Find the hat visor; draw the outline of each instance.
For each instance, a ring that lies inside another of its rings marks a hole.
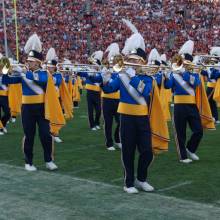
[[[51,64],[46,64],[47,67],[56,68],[58,66]]]
[[[42,61],[36,58],[32,57],[28,57],[27,60],[27,61],[34,62],[40,62],[41,64]]]
[[[146,62],[143,58],[135,54],[132,54],[125,56],[129,59],[133,59],[140,60],[140,59],[144,62]]]
[[[194,63],[188,60],[184,60],[183,63],[183,64],[188,65],[196,65]]]

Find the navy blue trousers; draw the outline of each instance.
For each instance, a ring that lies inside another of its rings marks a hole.
[[[100,125],[101,109],[101,101],[100,92],[89,90],[87,90],[87,99],[88,113],[90,128],[92,128],[96,126]],[[94,112],[95,110],[95,114],[94,116]]]
[[[36,125],[38,125],[38,130],[41,143],[43,147],[44,153],[44,158],[45,162],[49,162],[52,161],[52,138],[50,132],[50,130],[49,121],[45,119],[44,108],[44,104],[26,104],[22,105],[22,123],[25,135],[23,148],[25,157],[25,162],[28,164],[32,165],[33,159],[33,150],[34,140],[36,132]]]
[[[137,179],[142,182],[146,181],[148,172],[148,168],[151,163],[153,159],[152,145],[151,140],[151,133],[149,120],[149,116],[136,116],[120,114],[120,131],[122,147],[122,162],[124,167],[125,181],[125,185],[128,187],[134,187],[134,164],[136,147],[139,153],[137,172]]]
[[[8,96],[0,96],[0,119],[4,127],[6,127],[7,123],[9,120],[11,116],[10,111],[8,99]]]
[[[201,122],[201,120],[197,106],[194,104],[175,104],[174,107],[174,116],[175,132],[175,136],[178,154],[180,159],[182,160],[187,158],[187,154],[186,149],[187,148],[190,152],[195,153],[203,136],[203,130]],[[190,138],[186,144],[186,136],[187,122],[192,132],[192,134]]]
[[[108,147],[112,147],[113,145],[112,131],[113,121],[115,118],[116,126],[114,134],[114,140],[116,143],[120,143],[119,130],[120,124],[119,113],[117,113],[117,112],[119,101],[118,99],[103,98],[103,109],[104,125],[106,142],[106,146]]]
[[[215,100],[213,99],[214,89],[215,88],[209,87],[208,86],[206,93],[207,91],[207,94],[211,110],[212,114],[212,116],[216,119],[214,120],[218,121],[218,113],[217,104]]]

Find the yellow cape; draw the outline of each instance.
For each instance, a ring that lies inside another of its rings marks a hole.
[[[154,153],[158,153],[163,151],[167,151],[168,150],[169,136],[169,132],[166,118],[165,117],[162,105],[160,101],[158,87],[154,81],[153,82],[153,90],[151,96],[151,100],[149,112],[152,137],[152,146]]]
[[[52,75],[48,73],[48,81],[45,96],[45,117],[50,123],[51,131],[52,133],[60,130],[66,123],[62,109],[60,103],[59,99],[54,83],[52,76]]]
[[[204,79],[201,76],[201,82],[200,86],[197,87],[196,92],[196,103],[199,110],[200,115],[203,128],[210,129],[215,129],[215,126],[211,111],[210,106],[209,104],[207,95],[205,89]]]
[[[22,98],[22,85],[20,84],[10,84],[9,87],[9,91],[8,95],[9,105],[11,113],[12,118],[14,115],[14,117],[18,116],[21,112]]]

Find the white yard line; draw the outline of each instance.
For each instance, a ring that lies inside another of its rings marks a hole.
[[[21,167],[0,163],[0,174],[5,178],[0,178],[0,186],[1,190],[0,195],[2,199],[0,201],[0,219],[8,219],[7,216],[20,216],[20,220],[25,213],[29,217],[34,215],[36,216],[29,219],[61,219],[62,215],[66,215],[64,219],[74,219],[70,218],[76,215],[76,219],[116,219],[120,218],[122,220],[127,219],[127,215],[132,219],[144,219],[156,216],[154,219],[162,219],[165,215],[167,219],[185,219],[189,220],[196,219],[208,219],[211,215],[213,219],[219,219],[220,213],[220,207],[210,204],[205,204],[164,195],[156,193],[148,193],[140,192],[138,196],[136,195],[131,196],[124,193],[121,186],[75,177],[67,174],[62,174],[58,172],[50,172],[38,170],[37,172],[29,173]],[[161,192],[190,184],[190,180],[176,185],[159,190]],[[28,203],[30,209],[25,209]],[[74,208],[70,206],[73,201]],[[123,210],[127,210],[125,215]],[[61,216],[57,216],[59,212]],[[50,216],[45,218],[45,215]],[[10,219],[16,219],[15,217]]]
[[[116,182],[123,181],[123,179],[125,178],[122,177],[118,178],[111,180],[112,183]]]
[[[91,167],[82,169],[74,170],[67,173],[69,174],[77,174],[82,172],[86,172],[96,170],[102,168],[99,166],[93,166],[95,167]]]
[[[167,191],[178,188],[183,186],[192,184],[192,181],[184,181],[186,182],[179,183],[175,185],[161,189],[157,190],[158,192],[162,192]]]

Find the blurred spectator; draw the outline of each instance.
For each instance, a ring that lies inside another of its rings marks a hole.
[[[209,1],[169,0],[99,0],[90,1],[91,6],[88,5],[86,0],[22,0],[17,3],[19,31],[19,47],[21,56],[24,60],[23,48],[29,36],[35,32],[40,36],[43,43],[44,53],[52,46],[56,49],[57,53],[60,58],[67,57],[72,60],[83,63],[87,60],[90,47],[92,51],[101,49],[105,50],[109,44],[116,41],[122,49],[125,39],[130,36],[131,32],[121,21],[124,18],[131,20],[136,26],[145,39],[146,43],[146,51],[149,52],[154,46],[158,49],[160,53],[165,53],[170,57],[175,53],[186,40],[191,39],[195,41],[195,52],[202,53],[208,53],[210,46],[220,45],[220,3],[214,3]],[[15,31],[13,9],[12,1],[6,0],[6,9],[8,33],[8,40],[11,51],[15,54]],[[3,52],[3,25],[1,19],[0,24],[0,40],[1,42],[0,51]],[[88,13],[90,8],[92,16]],[[0,19],[2,16],[2,12],[0,12]]]

